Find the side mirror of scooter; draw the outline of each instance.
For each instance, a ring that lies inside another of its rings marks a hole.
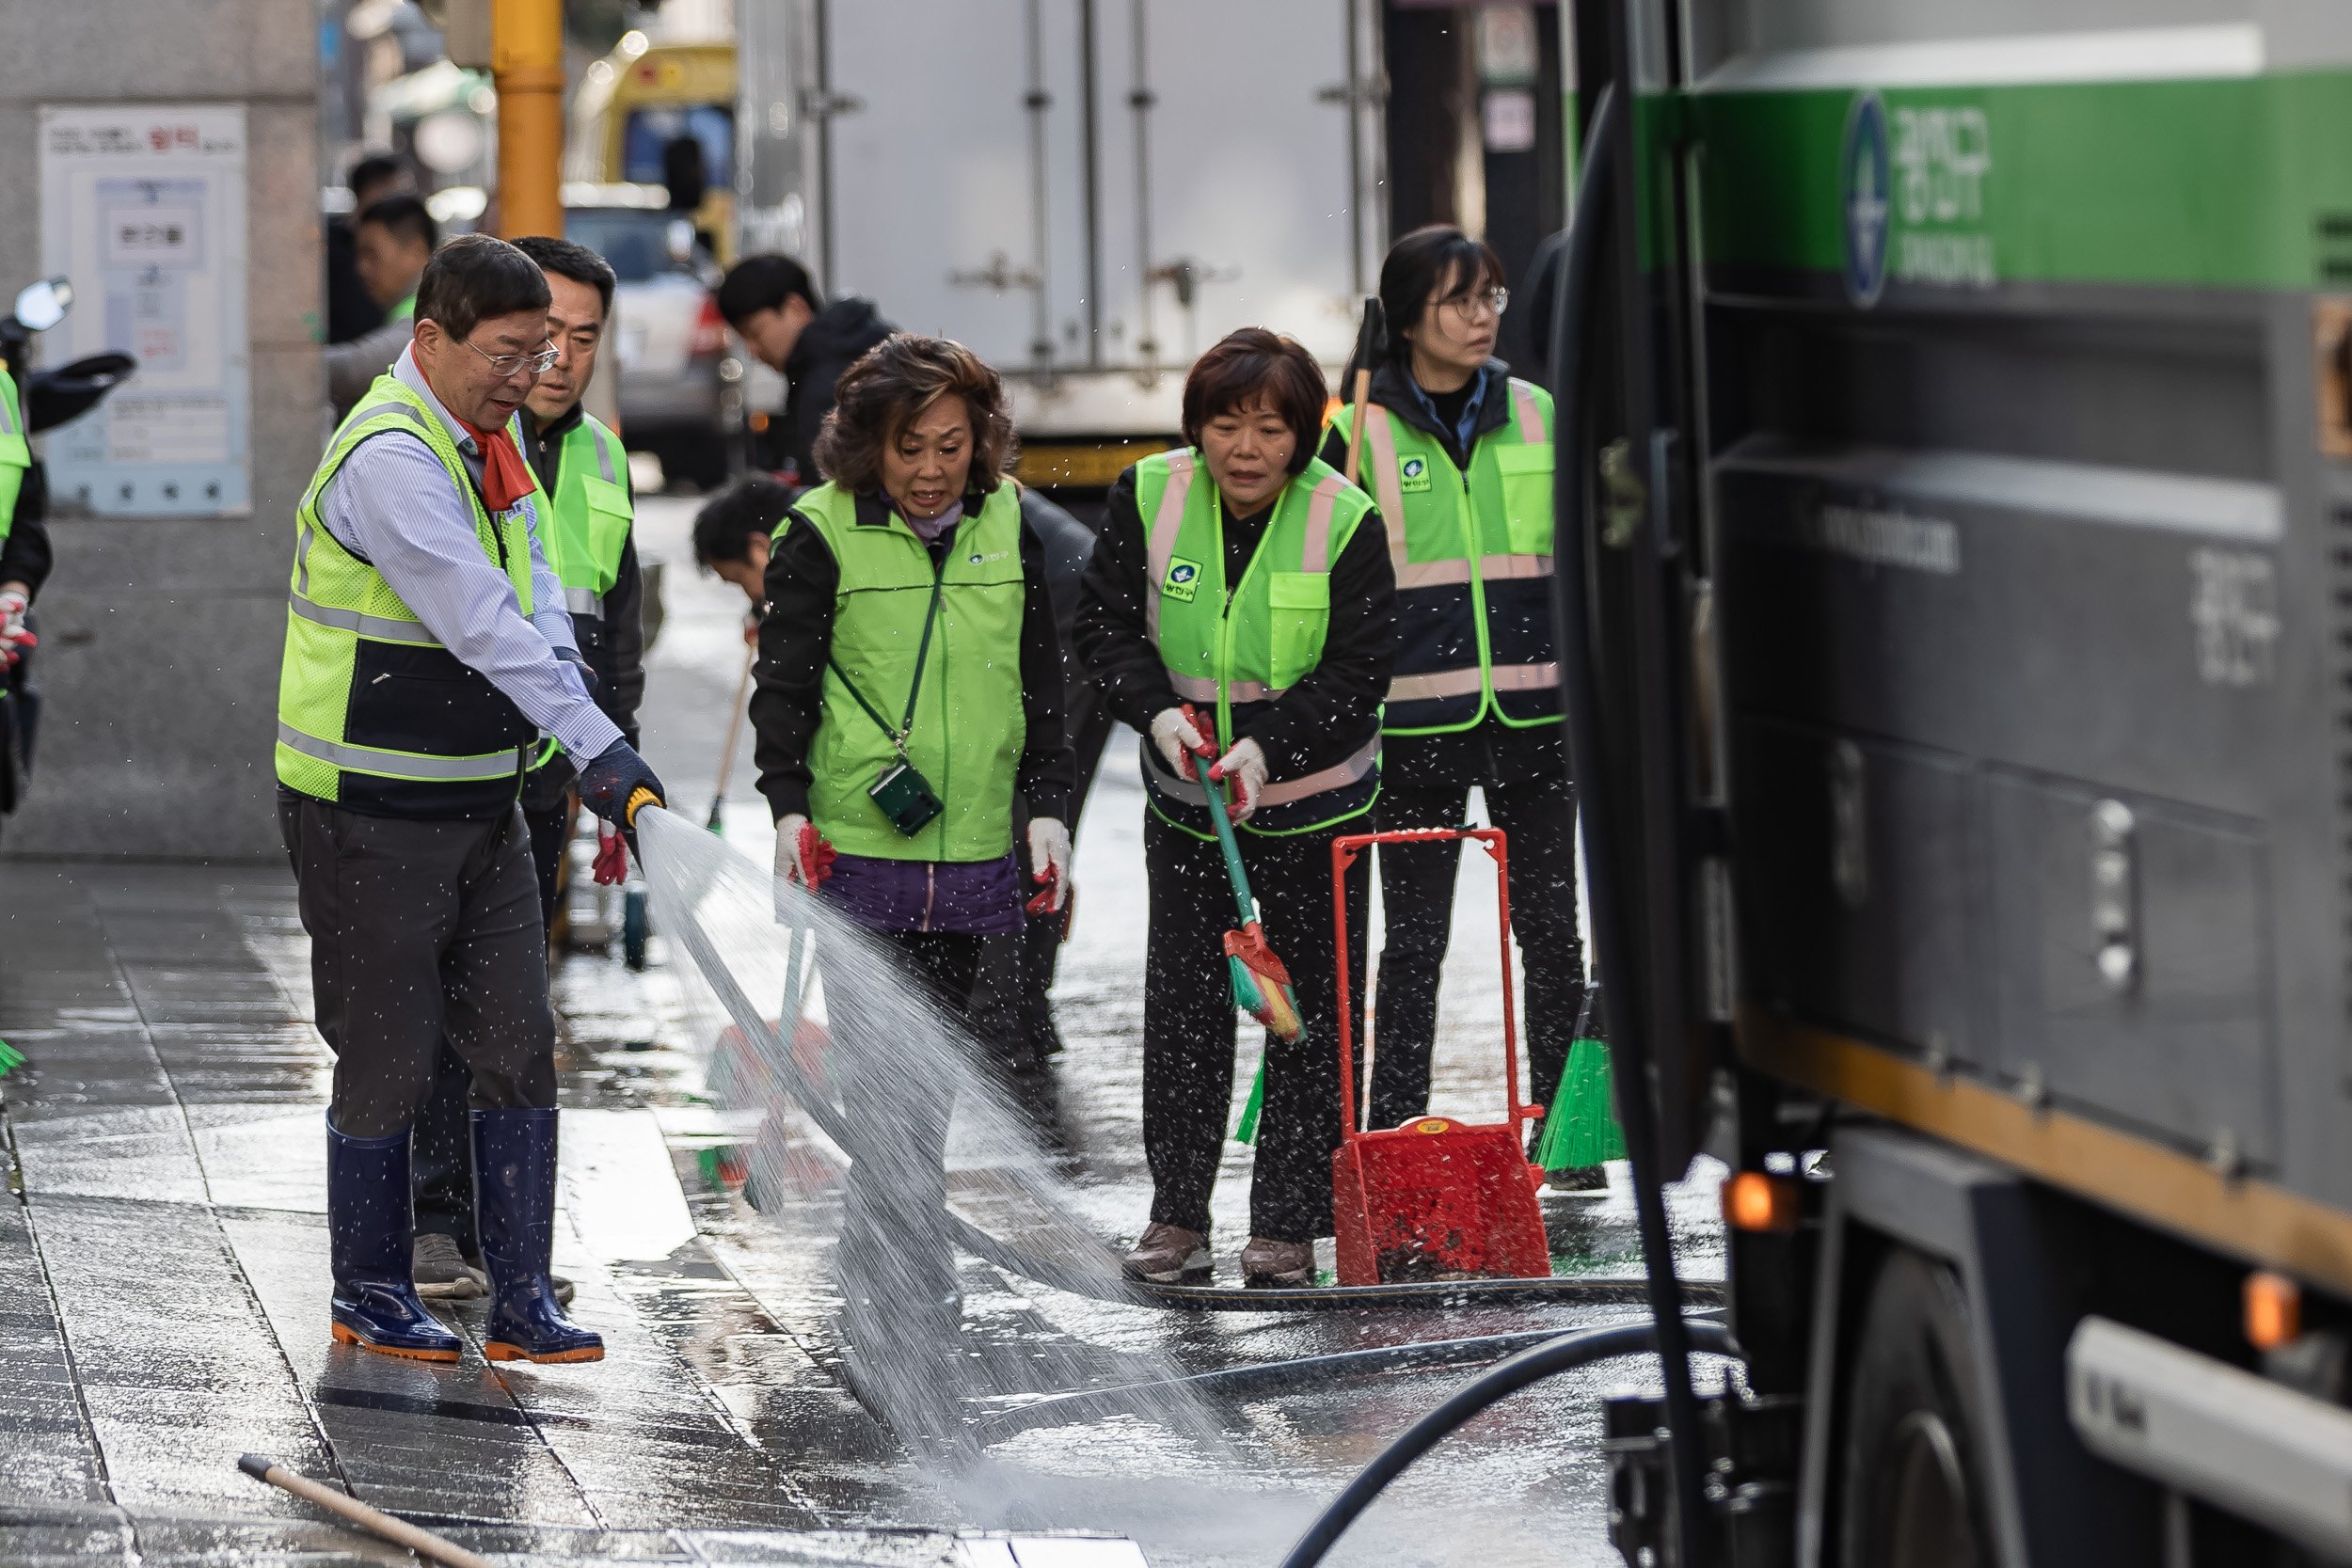
[[[45,331],[61,322],[69,312],[73,299],[73,290],[69,278],[56,277],[27,285],[16,297],[13,311],[16,320],[31,332]]]

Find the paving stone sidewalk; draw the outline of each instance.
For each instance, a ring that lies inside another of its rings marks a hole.
[[[579,1282],[578,1317],[606,1336],[609,1359],[594,1367],[492,1368],[479,1354],[480,1304],[445,1311],[469,1346],[454,1370],[372,1355],[329,1342],[322,1124],[331,1059],[310,1023],[306,955],[288,879],[266,870],[12,863],[1,865],[0,1033],[30,1059],[0,1084],[8,1196],[0,1206],[0,1561],[402,1560],[236,1471],[237,1456],[254,1450],[475,1546],[525,1560],[940,1562],[954,1543],[937,1530],[882,1528],[879,1520],[945,1523],[941,1503],[910,1480],[892,1438],[713,1261],[695,1235],[652,1111],[614,1108],[593,1074],[566,1073],[564,1191],[649,1195],[582,1228],[575,1201],[559,1217],[558,1269]]]

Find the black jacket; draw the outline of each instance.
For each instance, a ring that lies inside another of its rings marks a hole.
[[[625,740],[635,750],[641,741],[638,715],[644,693],[643,579],[632,529],[624,546],[612,587],[601,597],[601,619],[575,614],[571,623],[582,656],[596,677],[593,697],[598,707],[622,730]],[[576,404],[564,416],[542,427],[528,416],[524,421],[532,463],[541,484],[550,498],[555,494],[561,473],[564,437],[581,423],[582,408]],[[569,760],[560,754],[526,781],[523,804],[532,809],[545,809],[558,803],[576,772]],[[633,485],[626,470],[618,476],[633,501]]]
[[[1391,676],[1394,638],[1394,577],[1382,521],[1375,510],[1364,515],[1330,569],[1331,610],[1321,663],[1245,723],[1241,736],[1258,739],[1274,779],[1295,777],[1344,761],[1362,744],[1364,721],[1376,716]],[[1075,631],[1082,657],[1112,716],[1147,735],[1154,714],[1182,704],[1146,631],[1144,599],[1148,556],[1146,533],[1136,506],[1135,468],[1121,473],[1107,496],[1104,520],[1086,572]],[[1254,517],[1225,519],[1226,581],[1238,582],[1270,519],[1271,508]]]
[[[1505,784],[1565,771],[1568,767],[1564,724],[1550,723],[1531,727],[1506,726],[1491,713],[1471,730],[1431,736],[1384,736],[1383,780],[1385,789],[1461,788],[1479,784]],[[1469,453],[1461,448],[1456,431],[1440,428],[1407,384],[1407,371],[1392,358],[1375,370],[1369,390],[1369,402],[1390,410],[1409,427],[1433,436],[1442,445],[1459,473],[1468,467]],[[1485,383],[1474,436],[1481,438],[1502,428],[1513,416],[1508,386],[1509,367],[1500,359],[1489,359],[1480,373]],[[1328,432],[1320,457],[1344,473],[1348,443],[1336,427]]]
[[[880,316],[871,300],[847,295],[823,308],[803,329],[783,369],[789,387],[777,429],[771,425],[770,435],[771,460],[779,470],[788,463],[797,467],[800,485],[815,485],[822,477],[812,454],[825,415],[834,406],[834,384],[851,364],[897,328]]]
[[[765,600],[749,715],[755,731],[758,784],[775,817],[806,813],[812,776],[807,757],[821,718],[821,687],[841,579],[838,562],[819,531],[798,509],[787,513],[785,531],[772,549],[764,580]],[[1031,815],[1065,820],[1074,765],[1063,730],[1062,655],[1047,583],[1047,550],[1025,510],[1020,545],[1025,589],[1020,656],[1025,737],[1013,785]],[[859,497],[854,507],[859,525],[881,525],[887,514],[880,498]],[[950,532],[930,547],[935,571],[955,536]],[[983,499],[977,492],[966,496],[967,515],[976,515]]]
[[[1064,654],[1066,707],[1074,705],[1069,694],[1088,679],[1087,670],[1077,655],[1074,635],[1075,619],[1082,594],[1082,579],[1094,546],[1094,535],[1070,513],[1037,491],[1025,489],[1020,499],[1024,523],[1041,541],[1046,585],[1052,606],[1057,641]]]

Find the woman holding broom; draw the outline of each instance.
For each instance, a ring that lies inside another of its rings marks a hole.
[[[1023,522],[1017,488],[1003,477],[1013,449],[1008,400],[998,374],[960,343],[898,333],[875,345],[841,377],[815,450],[829,482],[803,493],[785,515],[767,563],[753,719],[760,787],[776,817],[778,880],[813,889],[872,937],[914,990],[949,1017],[962,1017],[984,934],[1022,931],[1024,908],[1063,908],[1072,841],[1062,822],[1072,767],[1062,730],[1063,671],[1041,542]],[[846,1068],[864,1076],[857,1118],[874,1146],[854,1150],[841,1237],[844,1265],[911,1308],[951,1317],[959,1306],[950,1257],[937,1231],[945,1187],[941,1159],[950,1111],[932,1085],[887,1069],[903,1043],[870,1037],[853,1007],[835,1007],[831,1018]],[[1016,792],[1028,806],[1025,857],[1011,836]]]
[[[1536,1104],[1553,1105],[1569,1057],[1584,988],[1576,906],[1575,823],[1551,611],[1553,444],[1550,397],[1491,356],[1507,296],[1496,253],[1457,228],[1432,225],[1400,238],[1383,262],[1379,291],[1388,341],[1374,361],[1359,442],[1352,406],[1341,409],[1324,444],[1324,461],[1345,468],[1352,442],[1359,481],[1381,509],[1397,585],[1398,651],[1384,714],[1384,788],[1377,814],[1381,831],[1454,827],[1464,821],[1470,787],[1481,789],[1489,821],[1508,835],[1513,923],[1524,961],[1532,1089]],[[1370,1121],[1393,1128],[1427,1113],[1440,969],[1448,945],[1459,842],[1383,847],[1378,857],[1387,935],[1380,963]],[[1599,1106],[1606,1120],[1606,1056],[1589,1050]],[[1597,1164],[1554,1179],[1582,1186],[1606,1185]]]
[[[1327,395],[1321,372],[1303,347],[1261,328],[1233,332],[1200,357],[1185,382],[1182,420],[1187,448],[1144,459],[1117,480],[1082,588],[1077,643],[1112,715],[1141,732],[1150,928],[1145,982],[1143,1139],[1155,1187],[1150,1223],[1125,1262],[1131,1275],[1165,1284],[1208,1276],[1211,1201],[1234,1081],[1236,990],[1267,1023],[1266,1079],[1242,1272],[1247,1284],[1297,1286],[1313,1280],[1313,1240],[1333,1233],[1331,1155],[1341,1140],[1330,841],[1364,827],[1379,786],[1379,707],[1390,678],[1393,580],[1383,527],[1368,498],[1312,455]],[[1228,812],[1263,932],[1247,934],[1213,811]],[[1347,876],[1351,977],[1360,977],[1369,877],[1360,859]]]

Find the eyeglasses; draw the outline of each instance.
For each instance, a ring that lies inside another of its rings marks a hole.
[[[562,351],[551,343],[540,351],[526,355],[520,354],[491,355],[466,340],[458,340],[486,361],[501,379],[510,379],[524,370],[534,375],[543,372],[552,366],[561,356]]]
[[[1499,317],[1508,309],[1509,290],[1499,286],[1486,291],[1465,293],[1439,302],[1438,309],[1449,313],[1465,325],[1475,323],[1485,308],[1490,307],[1494,315]]]

